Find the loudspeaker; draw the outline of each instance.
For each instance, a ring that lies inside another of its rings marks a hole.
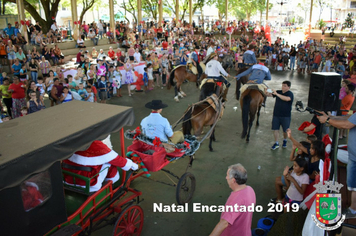
[[[312,73],[310,81],[309,93],[308,102],[308,106],[316,110],[323,111],[336,111],[340,109],[339,100],[339,94],[341,86],[341,75],[333,72],[320,72],[318,73]]]

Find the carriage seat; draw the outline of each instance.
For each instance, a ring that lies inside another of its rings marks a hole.
[[[247,83],[248,84],[244,84],[240,89],[240,93],[242,94],[244,93],[246,89],[257,90],[265,97],[266,97],[266,94],[267,86],[263,84]]]

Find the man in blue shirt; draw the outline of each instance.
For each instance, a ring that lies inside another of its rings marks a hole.
[[[170,141],[174,143],[184,142],[184,137],[182,132],[180,131],[173,132],[168,120],[161,115],[162,109],[167,107],[168,105],[164,104],[161,100],[153,100],[144,105],[145,107],[151,109],[152,111],[150,115],[144,118],[141,122],[141,127],[143,132],[148,138],[155,139],[157,136],[162,142],[166,142]]]
[[[200,61],[199,54],[198,49],[199,51],[199,46],[196,46],[194,52],[193,50],[191,58],[193,63],[197,68],[198,73],[198,77],[197,80],[199,81],[201,74],[202,76],[203,71],[200,65]]]
[[[254,46],[250,44],[248,49],[243,55],[243,61],[244,65],[248,67],[253,65],[256,64],[257,64],[257,60],[254,52],[255,48]]]
[[[271,75],[269,70],[266,66],[258,64],[254,65],[247,70],[240,74],[239,73],[236,77],[238,81],[241,77],[246,76],[250,74],[248,81],[244,86],[246,87],[240,89],[242,90],[246,89],[247,86],[252,83],[255,84],[259,84],[263,85],[265,93],[268,87],[267,85],[262,82],[265,80],[271,80]],[[261,105],[265,107],[267,97],[265,95],[263,104]]]
[[[11,27],[11,23],[8,23],[8,28],[5,28],[4,31],[10,38],[14,33],[14,27]]]
[[[256,83],[259,84],[263,84],[263,81],[266,80],[271,80],[271,75],[269,70],[266,66],[258,64],[254,65],[247,70],[240,74],[239,73],[236,77],[238,81],[241,77],[242,77],[250,74],[249,81],[250,82]]]

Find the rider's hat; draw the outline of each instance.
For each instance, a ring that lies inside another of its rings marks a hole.
[[[160,100],[152,100],[152,101],[145,104],[145,107],[153,110],[157,110],[168,107],[168,105],[161,102],[163,101]]]
[[[213,58],[218,55],[214,52],[210,54],[209,57],[209,58]]]

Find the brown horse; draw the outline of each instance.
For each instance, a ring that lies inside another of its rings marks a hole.
[[[194,129],[194,135],[197,136],[201,135],[204,127],[208,126],[212,127],[218,117],[217,111],[207,102],[201,102],[203,103],[192,104],[187,110],[184,116],[183,121],[183,135],[191,134],[191,130]],[[216,89],[214,83],[206,83],[202,89],[200,96],[200,100],[203,100],[214,93]],[[212,145],[212,141],[215,141],[215,129],[214,127],[210,136],[209,147],[209,151],[213,151]],[[221,98],[219,99],[220,106],[222,106]],[[222,107],[219,109],[223,109]]]
[[[169,82],[167,86],[167,89],[170,89],[172,85],[173,87],[174,85],[175,93],[175,98],[174,96],[175,101],[179,102],[179,97],[183,98],[183,97],[187,95],[181,90],[181,86],[186,79],[190,81],[191,82],[196,82],[198,87],[198,80],[197,82],[198,76],[190,72],[188,72],[186,66],[179,66],[170,73],[170,75]],[[174,81],[175,78],[176,84]]]
[[[241,83],[245,84],[248,80],[248,76],[244,76],[237,82],[235,95],[236,94],[236,100],[240,99],[240,104],[242,112],[242,117],[243,131],[241,135],[241,139],[246,137],[246,142],[249,142],[251,128],[257,111],[257,117],[256,126],[259,126],[259,121],[260,111],[264,98],[260,91],[257,89],[253,89],[247,88],[243,93],[240,98],[240,91]],[[247,70],[249,68],[241,68],[237,74],[239,74]]]
[[[244,84],[246,84],[248,80],[249,76],[248,74],[247,76],[245,76],[241,77],[237,82],[236,80],[236,99],[239,100],[240,98],[240,93],[241,83]],[[250,68],[247,67],[242,67],[244,68],[237,69],[237,75],[241,73],[242,73],[248,69]]]

